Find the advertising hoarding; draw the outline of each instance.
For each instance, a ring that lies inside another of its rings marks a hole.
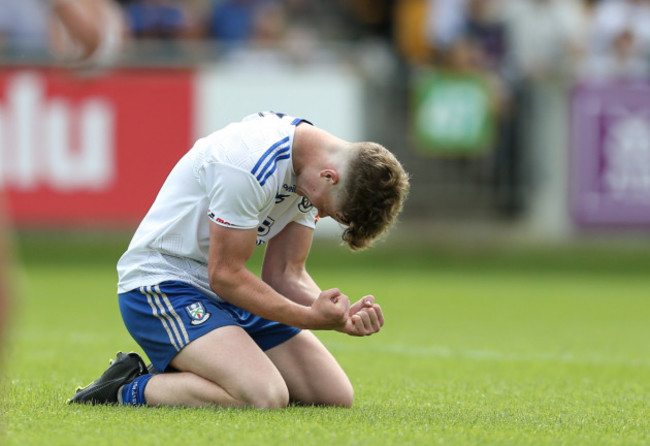
[[[576,87],[572,95],[571,180],[571,212],[576,224],[583,226],[650,226],[650,84],[629,84],[611,83],[607,84],[583,84]]]
[[[64,70],[30,69],[6,69],[0,72],[0,181],[5,191],[10,214],[16,225],[54,226],[79,225],[113,226],[137,222],[147,210],[171,167],[193,142],[193,73],[188,70],[118,70],[98,76],[80,77]]]

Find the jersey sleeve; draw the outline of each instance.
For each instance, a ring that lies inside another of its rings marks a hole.
[[[257,227],[259,223],[259,214],[265,205],[265,197],[261,188],[250,173],[235,167],[213,161],[203,164],[197,171],[198,181],[203,188],[208,198],[208,217],[214,222],[222,226],[245,229]]]

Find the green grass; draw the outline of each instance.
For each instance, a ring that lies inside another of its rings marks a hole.
[[[69,406],[64,403],[77,386],[95,378],[118,349],[138,349],[123,328],[116,304],[114,262],[127,243],[121,235],[84,236],[28,234],[17,241],[20,263],[16,283],[19,297],[11,314],[0,400],[2,445],[134,444],[223,444],[368,445],[441,444],[650,445],[650,251],[646,249],[622,250],[603,248],[472,249],[449,246],[412,246],[402,249],[386,243],[373,251],[353,255],[340,248],[316,247],[310,263],[312,274],[324,288],[337,286],[354,298],[372,292],[384,309],[387,323],[381,333],[367,338],[352,338],[336,333],[317,333],[350,375],[357,393],[353,409],[293,407],[280,411]],[[260,265],[256,256],[251,267]]]

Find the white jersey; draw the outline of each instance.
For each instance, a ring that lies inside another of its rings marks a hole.
[[[315,227],[317,212],[306,198],[296,194],[296,179],[292,161],[292,146],[296,125],[305,120],[269,112],[249,116],[239,123],[234,123],[199,140],[179,161],[169,174],[152,206],[138,228],[128,248],[117,264],[118,278],[118,293],[127,292],[140,287],[171,280],[184,282],[196,287],[217,300],[222,300],[210,288],[207,268],[209,247],[209,220],[226,227],[246,229],[257,228],[257,244],[261,245],[278,233],[290,222],[296,222],[311,228]]]

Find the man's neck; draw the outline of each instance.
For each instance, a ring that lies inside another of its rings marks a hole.
[[[345,163],[347,143],[323,130],[309,125],[299,125],[294,136],[292,161],[296,178],[297,192],[301,195],[310,197],[319,188],[319,173],[324,169],[334,169],[339,172]]]
[[[344,156],[344,150],[347,144],[346,142],[323,130],[307,124],[302,124],[297,126],[294,136],[292,155],[294,172],[299,176],[307,169],[312,168],[316,170],[332,167],[336,167],[340,162],[339,158]]]

